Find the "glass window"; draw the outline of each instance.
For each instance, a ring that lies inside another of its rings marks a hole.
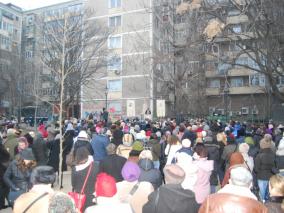
[[[208,83],[207,87],[210,88],[220,88],[220,79],[212,79],[208,81]]]
[[[121,0],[110,0],[110,8],[116,8],[121,7]]]
[[[122,68],[122,61],[120,56],[114,56],[116,57],[112,57],[108,59],[108,70],[121,70]]]
[[[237,77],[235,78],[231,78],[230,83],[231,83],[231,87],[242,87],[244,85],[243,78]]]
[[[250,78],[250,85],[255,86],[265,86],[265,75],[261,74],[254,74],[256,75],[251,75]]]
[[[120,79],[118,80],[109,80],[108,83],[108,89],[110,92],[121,91],[122,89],[122,80]]]
[[[121,48],[122,46],[122,40],[121,36],[118,36],[114,37],[110,37],[109,40],[108,47],[111,49],[117,48]]]
[[[232,31],[235,33],[241,33],[242,31],[242,29],[240,25],[236,25],[232,27]]]
[[[114,17],[109,17],[109,27],[116,27],[121,26],[121,16],[112,16]]]

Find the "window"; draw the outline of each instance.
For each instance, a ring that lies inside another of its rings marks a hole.
[[[251,75],[250,78],[250,85],[255,86],[265,86],[265,75],[261,74],[254,74],[256,75]]]
[[[121,7],[121,0],[110,0],[110,8],[116,8]]]
[[[31,51],[26,51],[25,54],[25,58],[32,58],[33,56],[33,52]]]
[[[210,88],[220,88],[220,79],[212,79],[208,81],[207,87]]]
[[[122,40],[121,36],[116,36],[114,37],[110,37],[109,40],[108,46],[110,49],[121,48],[122,46]]]
[[[177,30],[175,33],[175,39],[178,39],[176,40],[181,39],[185,39],[186,37],[186,30]]]
[[[243,78],[237,77],[235,78],[231,78],[230,83],[231,83],[231,87],[242,87],[244,83],[243,82]]]
[[[122,89],[122,80],[120,79],[118,80],[109,80],[108,83],[108,89],[110,92],[114,92],[121,91]]]
[[[278,85],[282,85],[280,86],[284,85],[284,76],[279,76],[278,79]]]
[[[223,63],[219,63],[217,69],[217,73],[222,75],[226,74],[231,67],[231,65],[229,64]]]
[[[235,33],[241,33],[242,31],[242,29],[240,25],[236,25],[232,27],[232,31]]]
[[[116,27],[121,26],[121,16],[112,16],[114,17],[109,17],[109,27]]]
[[[112,57],[108,59],[108,70],[121,70],[122,68],[122,61],[120,56],[114,56],[116,57]]]

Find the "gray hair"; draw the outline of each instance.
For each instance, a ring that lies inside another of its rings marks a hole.
[[[77,213],[77,212],[74,201],[73,201],[71,197],[70,197],[66,194],[62,192],[55,192],[51,198],[50,198],[48,210],[49,213]]]
[[[249,172],[247,168],[240,166],[233,168],[232,169],[230,172],[230,179],[232,184],[235,185],[239,186],[250,187],[251,184],[253,179],[252,174]]]

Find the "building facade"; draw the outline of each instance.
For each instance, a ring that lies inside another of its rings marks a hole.
[[[153,88],[152,49],[153,44],[152,19],[152,0],[96,0],[92,0],[85,2],[85,8],[95,11],[89,20],[98,21],[111,30],[107,44],[103,47],[108,50],[107,66],[103,67],[93,78],[90,84],[82,87],[81,114],[83,118],[90,113],[99,114],[105,106],[109,112],[111,117],[115,118],[122,117],[144,117],[145,111],[149,108],[152,116],[153,108],[153,102],[154,92]]]

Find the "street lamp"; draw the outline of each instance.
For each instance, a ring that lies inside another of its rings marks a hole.
[[[107,111],[107,103],[108,99],[107,101],[108,95],[108,88],[106,84],[105,91],[105,108]]]

